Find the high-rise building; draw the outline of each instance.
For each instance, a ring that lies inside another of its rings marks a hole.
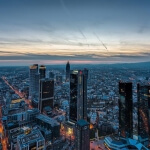
[[[32,97],[33,97],[37,90],[37,85],[36,85],[38,81],[37,82],[37,77],[36,76],[38,73],[38,64],[35,64],[30,66],[29,75],[30,80],[29,87],[29,96]]]
[[[40,95],[39,94],[39,86],[40,74],[38,72],[35,76],[35,86],[36,96]]]
[[[119,128],[120,136],[123,137],[128,137],[132,138],[133,136],[133,113],[132,115],[133,109],[132,92],[132,83],[128,82],[119,82]]]
[[[84,69],[83,82],[83,119],[86,120],[87,120],[87,84],[88,74],[88,70],[86,69]]]
[[[40,112],[43,112],[43,108],[47,106],[51,106],[49,107],[53,108],[54,90],[54,80],[48,79],[44,78],[46,79],[42,79],[40,80],[40,84],[39,99],[39,108]]]
[[[88,71],[86,70],[83,71],[79,70],[75,70],[70,72],[70,108],[69,117],[70,115],[69,119],[70,121],[75,123],[77,121],[81,119],[83,119],[87,120],[87,77]]]
[[[150,140],[150,85],[142,85],[138,84],[137,86],[137,90],[138,106],[138,140],[146,146],[149,144]]]
[[[66,81],[69,81],[70,77],[70,67],[69,60],[66,65]]]
[[[76,140],[75,144],[76,142],[75,148],[76,146],[76,150],[90,150],[90,144],[89,129],[89,123],[86,121],[82,119],[83,120],[78,120],[75,126],[75,142]]]
[[[32,65],[37,67],[37,73],[38,71],[38,64],[34,64]]]
[[[46,78],[46,67],[43,65],[41,65],[39,69],[40,77],[40,79]]]

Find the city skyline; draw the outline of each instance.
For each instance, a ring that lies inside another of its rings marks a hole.
[[[21,1],[16,0],[12,1],[8,1],[0,0],[0,17],[1,21],[0,28],[0,61],[1,65],[28,65],[33,63],[46,64],[65,64],[68,59],[73,64],[85,64],[89,63],[93,64],[106,63],[142,62],[149,61],[150,52],[149,51],[149,44],[150,22],[149,18],[150,8],[149,10],[150,2],[147,0],[142,1],[138,0],[129,1],[131,0],[122,1],[118,0],[114,1],[106,0],[105,1],[99,0],[90,1],[90,0],[83,1],[75,0],[77,1],[69,0],[59,0],[51,1],[45,0],[44,2],[39,0]]]

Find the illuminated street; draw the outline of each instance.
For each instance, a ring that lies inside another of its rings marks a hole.
[[[31,105],[29,100],[25,98],[24,93],[20,92],[18,92],[20,91],[16,89],[11,85],[10,85],[6,78],[6,77],[3,76],[2,78],[7,85],[21,98],[25,100],[23,101],[27,102],[25,103],[28,104],[30,109],[34,108],[31,106],[33,105]]]
[[[103,140],[100,140],[96,141],[90,141],[90,149],[93,150],[107,150],[104,145],[103,142]]]
[[[7,150],[7,139],[8,138],[4,137],[3,128],[2,121],[0,119],[0,133],[2,136],[2,140],[1,141],[3,149],[3,150]],[[0,118],[2,118],[1,107],[0,108]]]

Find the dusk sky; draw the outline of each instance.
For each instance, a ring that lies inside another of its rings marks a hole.
[[[34,63],[45,64],[62,64],[69,60],[73,63],[105,63],[138,62],[149,61],[150,55],[150,0],[0,0],[0,65],[26,65]]]

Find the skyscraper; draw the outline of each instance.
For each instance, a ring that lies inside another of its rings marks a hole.
[[[83,119],[86,120],[87,120],[87,84],[88,74],[88,70],[86,69],[84,69],[83,82]]]
[[[137,86],[137,90],[138,106],[138,140],[146,146],[148,145],[148,140],[150,143],[150,85],[142,85],[138,84]]]
[[[70,67],[69,60],[66,65],[66,81],[69,81],[70,77]]]
[[[35,64],[30,66],[29,75],[30,82],[29,85],[29,96],[34,97],[32,96],[36,93],[37,89],[36,90],[37,86],[36,83],[37,83],[36,79],[37,80],[36,76],[38,73],[38,64]]]
[[[83,120],[78,120],[75,126],[75,136],[76,150],[90,150],[90,144],[89,129],[89,123],[86,121],[82,119]]]
[[[54,90],[54,80],[48,79],[44,78],[46,79],[41,79],[40,81],[40,85],[39,100],[39,108],[40,112],[43,112],[43,108],[47,106],[51,106],[49,107],[53,108]]]
[[[79,70],[73,70],[75,71],[71,71],[70,76],[70,107],[69,120],[75,123],[77,121],[81,119],[85,119],[86,121],[87,117],[87,76],[88,72],[87,70],[83,71]]]
[[[128,82],[129,83],[125,82],[119,82],[119,126],[120,136],[124,137],[128,137],[132,138],[133,134],[133,118],[132,114],[133,110],[132,92],[132,83]]]
[[[46,77],[46,67],[43,65],[41,65],[39,69],[40,77],[40,79],[42,79]]]

